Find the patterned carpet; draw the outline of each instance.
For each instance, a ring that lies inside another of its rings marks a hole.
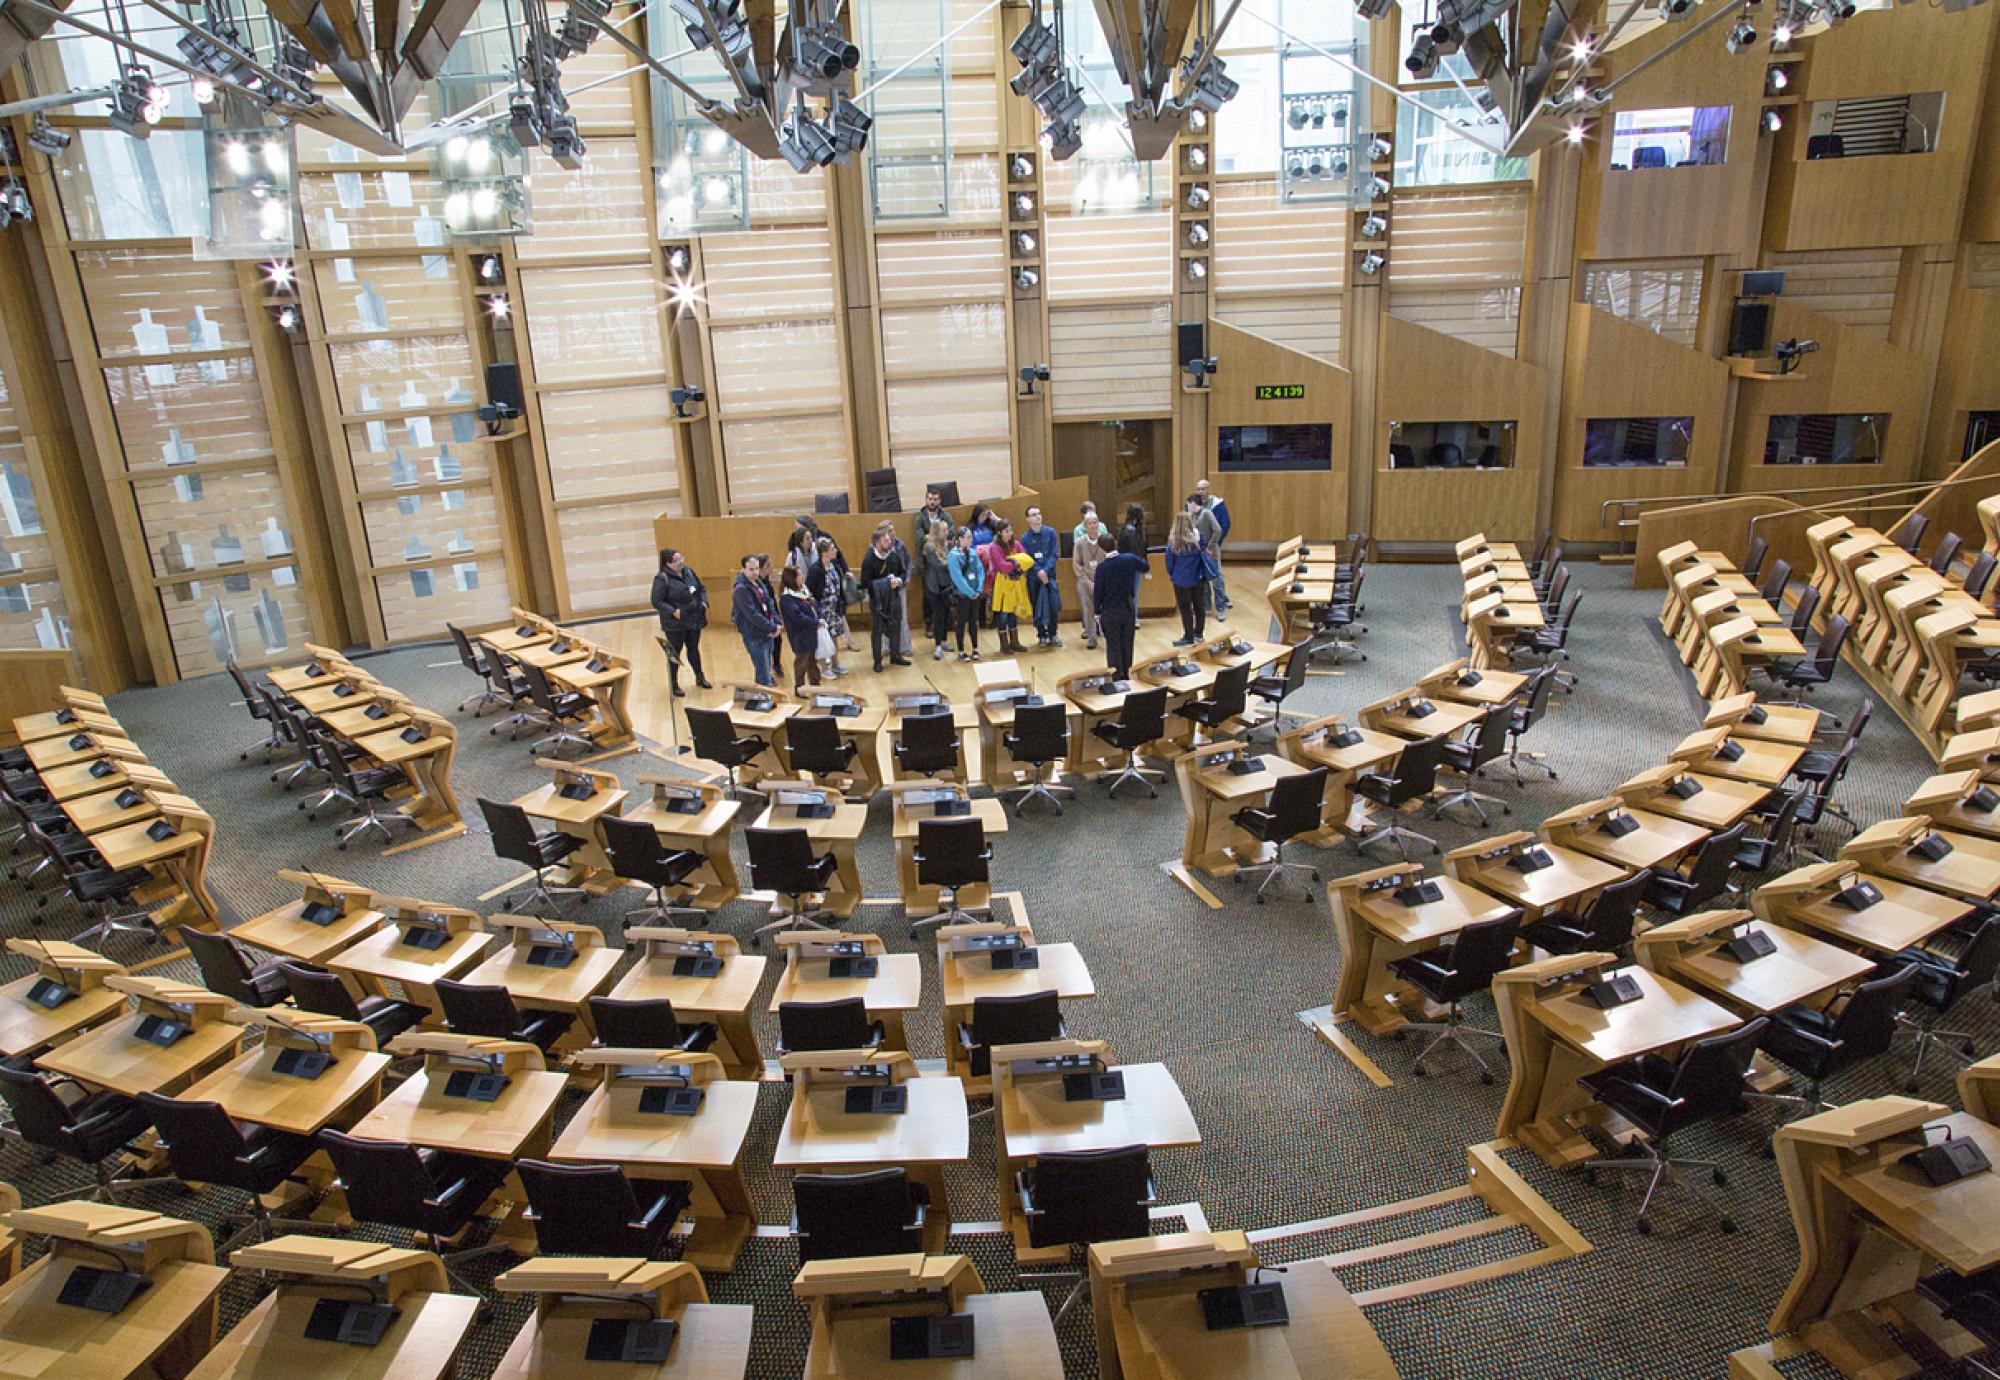
[[[1161,871],[1179,851],[1184,819],[1174,793],[1109,801],[1088,787],[1063,819],[1034,811],[995,843],[995,889],[1019,892],[1041,940],[1076,942],[1092,969],[1099,995],[1065,1011],[1077,1036],[1106,1038],[1123,1061],[1164,1060],[1186,1093],[1205,1137],[1202,1146],[1153,1156],[1163,1203],[1199,1202],[1212,1226],[1254,1229],[1301,1222],[1453,1187],[1465,1180],[1465,1145],[1491,1139],[1503,1087],[1481,1085],[1462,1056],[1444,1055],[1429,1079],[1407,1076],[1415,1046],[1355,1037],[1396,1083],[1379,1091],[1295,1016],[1329,1001],[1338,952],[1323,896],[1255,906],[1223,886],[1224,910],[1210,910]],[[1404,1377],[1721,1377],[1727,1352],[1756,1341],[1797,1256],[1775,1168],[1761,1157],[1768,1111],[1686,1137],[1685,1151],[1721,1159],[1731,1174],[1724,1194],[1742,1230],[1728,1237],[1684,1195],[1667,1192],[1648,1238],[1631,1229],[1639,1187],[1624,1175],[1592,1187],[1516,1151],[1509,1161],[1597,1247],[1576,1260],[1370,1312]],[[274,869],[302,865],[391,891],[464,904],[518,872],[492,856],[482,833],[388,859],[369,846],[335,852],[328,820],[311,825],[261,767],[236,755],[255,730],[222,677],[117,696],[113,709],[155,761],[220,820],[210,882],[234,915],[246,917],[289,898]],[[1579,566],[1573,585],[1586,591],[1571,640],[1580,687],[1556,703],[1527,745],[1547,752],[1560,780],[1487,786],[1513,807],[1482,830],[1446,820],[1417,822],[1447,849],[1601,794],[1663,754],[1697,723],[1699,699],[1654,620],[1660,595],[1630,590],[1628,569]],[[1370,571],[1365,662],[1310,680],[1290,708],[1314,714],[1357,708],[1460,652],[1454,570],[1401,564]],[[714,1299],[758,1306],[752,1374],[794,1376],[802,1369],[806,1325],[786,1286],[795,1266],[788,1241],[756,1239],[732,1274],[708,1281]],[[1845,798],[1864,822],[1890,814],[1928,770],[1928,759],[1891,713],[1878,713],[1858,755]],[[510,798],[540,783],[525,748],[465,723],[453,784],[471,817],[476,794]],[[472,681],[442,644],[368,657],[369,670],[420,702],[451,714]],[[789,1188],[768,1166],[784,1107],[784,1087],[767,1083],[743,1162],[761,1223],[780,1227],[790,1216]],[[1520,1251],[1519,1233],[1499,1233],[1350,1274],[1357,1290]],[[973,1127],[971,1162],[949,1176],[955,1216],[963,1223],[996,1218],[990,1120]],[[82,1182],[11,1144],[0,1150],[0,1173],[33,1204]],[[487,1375],[527,1310],[507,1304],[472,1335],[461,1373]],[[876,803],[859,862],[870,895],[895,889],[884,803]],[[907,1020],[913,1053],[934,1060],[944,1053],[935,965],[925,957],[924,1007]],[[1011,1252],[997,1233],[956,1237],[993,1289],[1014,1287]],[[1898,1089],[1903,1066],[1885,1058],[1836,1085],[1838,1100]],[[1068,1375],[1096,1374],[1087,1309],[1062,1329]],[[892,952],[919,951],[894,908],[868,907],[854,924],[881,933]],[[1306,1234],[1271,1243],[1272,1260],[1294,1259],[1355,1245]],[[160,1190],[148,1203],[182,1215],[211,1216],[216,1195]],[[30,906],[14,885],[0,890],[0,934],[27,934]],[[1969,1013],[1984,1052],[2000,1047],[2000,1012],[1982,995]],[[1336,875],[1374,865],[1350,848],[1300,853]],[[580,911],[612,932],[633,901],[614,895]],[[1859,703],[1858,683],[1844,675],[1820,703],[1843,716]],[[747,935],[758,908],[741,901],[716,916],[716,928]],[[59,937],[80,924],[60,900],[48,908],[41,933]],[[650,751],[608,764],[626,779],[663,765]],[[1924,1094],[1955,1103],[1949,1069],[1927,1069]],[[231,1287],[228,1323],[254,1298],[245,1282]],[[1491,1003],[1473,1007],[1474,1024],[1492,1026]],[[467,1273],[482,1280],[501,1262],[479,1261]],[[776,1023],[760,1016],[767,1050]]]

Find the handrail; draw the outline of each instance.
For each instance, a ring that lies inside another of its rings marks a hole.
[[[1823,499],[1826,494],[1852,490],[1859,496],[1877,496],[1898,491],[1925,492],[1969,482],[1976,478],[1990,481],[1990,476],[1975,476],[1963,479],[1932,481],[1880,481],[1769,491],[1739,492],[1719,492],[1691,495],[1662,495],[1607,499],[1600,504],[1599,529],[1606,525],[1606,511],[1612,507],[1629,508],[1646,505],[1678,506],[1715,500],[1748,497],[1773,498],[1794,498],[1809,495]],[[1615,526],[1631,525],[1629,519],[1621,519]],[[1837,507],[1847,500],[1836,501]]]

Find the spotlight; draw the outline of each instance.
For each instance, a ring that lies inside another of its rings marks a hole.
[[[670,390],[670,399],[676,418],[686,418],[691,415],[686,409],[688,404],[705,402],[705,391],[697,385],[689,385],[684,387],[675,387]]]
[[[496,283],[501,279],[503,272],[503,264],[500,254],[486,253],[474,257],[475,274],[482,283]]]
[[[288,335],[303,335],[303,316],[298,306],[285,302],[272,308],[272,319],[277,328]]]
[[[1057,56],[1058,40],[1055,32],[1036,15],[1030,19],[1010,45],[1010,53],[1025,70],[1050,64]]]
[[[1286,172],[1288,179],[1295,181],[1302,181],[1306,179],[1307,173],[1304,161],[1301,157],[1293,156],[1287,161]]]
[[[1774,27],[1772,37],[1773,45],[1781,47],[1790,43],[1794,36],[1794,30],[1790,25],[1781,23]]]
[[[1200,247],[1208,243],[1210,236],[1210,232],[1205,224],[1195,221],[1188,226],[1187,237],[1191,246]]]
[[[1363,275],[1373,276],[1379,273],[1385,261],[1384,255],[1378,251],[1370,250],[1363,254],[1359,262],[1359,270]]]
[[[1226,75],[1225,64],[1222,59],[1211,57],[1195,79],[1191,88],[1182,90],[1181,103],[1212,113],[1217,111],[1238,93],[1240,84]],[[1182,70],[1184,82],[1200,61],[1201,54],[1198,49],[1184,60]]]
[[[578,131],[573,117],[564,115],[559,124],[551,124],[548,139],[548,152],[553,161],[566,170],[580,170],[585,166],[587,153],[586,143]]]
[[[1191,386],[1198,388],[1209,387],[1205,380],[1218,372],[1218,359],[1214,357],[1202,358],[1197,357],[1184,361],[1183,368],[1190,378]]]
[[[1208,160],[1207,149],[1200,145],[1189,145],[1186,151],[1186,160],[1189,170],[1200,171],[1206,168]]]
[[[1384,200],[1389,196],[1392,189],[1390,182],[1378,174],[1371,176],[1368,186],[1368,195],[1371,200]]]
[[[1021,231],[1015,234],[1013,238],[1013,246],[1016,257],[1029,257],[1035,253],[1037,242],[1035,237],[1031,232]]]
[[[844,94],[836,94],[830,110],[836,162],[845,165],[853,154],[866,146],[873,119]]]
[[[1023,397],[1038,396],[1035,387],[1036,381],[1047,381],[1050,377],[1049,365],[1043,364],[1022,365],[1017,372],[1023,390],[1016,396]]]
[[[1356,0],[1354,7],[1356,15],[1366,20],[1378,20],[1386,17],[1390,8],[1391,0]]]
[[[1782,92],[1789,87],[1789,78],[1783,67],[1775,67],[1768,70],[1767,77],[1767,87],[1773,94]]]
[[[1588,62],[1594,54],[1591,38],[1587,35],[1574,42],[1570,49],[1570,57],[1572,61],[1580,64]]]
[[[1205,208],[1209,205],[1213,195],[1206,186],[1198,185],[1189,186],[1186,197],[1186,204],[1192,209],[1200,210]]]
[[[1016,268],[1014,276],[1014,282],[1017,289],[1023,291],[1030,290],[1037,286],[1039,279],[1038,271],[1031,267],[1024,266]]]
[[[1338,178],[1345,178],[1349,172],[1349,160],[1343,152],[1335,151],[1329,164],[1328,172],[1331,177]]]
[[[28,145],[51,159],[60,156],[72,142],[73,136],[69,131],[58,129],[51,125],[45,115],[38,113],[28,137]]]
[[[1065,75],[1046,86],[1031,98],[1033,103],[1052,123],[1074,123],[1080,120],[1086,109],[1085,97],[1076,84]]]
[[[858,67],[859,51],[834,23],[817,28],[794,29],[794,57],[798,70],[810,78],[820,81],[830,81]]]
[[[1076,154],[1082,147],[1082,134],[1080,126],[1075,120],[1048,124],[1041,134],[1040,141],[1051,158],[1057,161],[1064,161]]]
[[[1666,22],[1674,22],[1685,18],[1695,6],[1697,0],[1659,0],[1657,7],[1659,18]]]
[[[505,320],[510,316],[511,309],[508,297],[503,294],[490,294],[483,298],[484,305],[489,313],[496,321]]]
[[[267,282],[275,291],[290,292],[296,281],[296,273],[293,265],[290,261],[274,260],[264,265],[264,270]]]
[[[1190,283],[1200,283],[1205,280],[1208,275],[1208,267],[1206,261],[1201,259],[1191,259],[1187,261],[1185,276]]]
[[[191,93],[198,106],[206,107],[212,104],[216,96],[216,88],[212,79],[205,77],[196,77],[191,84]]]
[[[674,245],[667,248],[664,256],[669,273],[676,277],[683,277],[689,270],[691,262],[689,249],[683,245]]]
[[[8,182],[4,187],[0,187],[0,231],[16,220],[25,223],[33,221],[33,207],[25,189],[18,180]]]
[[[1295,101],[1289,103],[1286,114],[1286,121],[1289,127],[1296,131],[1304,129],[1311,118],[1309,107],[1305,101]]]
[[[1307,157],[1305,172],[1311,179],[1318,179],[1324,176],[1326,169],[1325,150],[1314,149]]]
[[[1208,120],[1207,114],[1203,109],[1195,108],[1188,112],[1187,123],[1190,131],[1197,134],[1204,132],[1207,128]]]
[[[1572,146],[1579,146],[1584,142],[1586,133],[1585,128],[1582,124],[1572,124],[1565,130],[1564,137],[1566,142]]]
[[[1377,239],[1382,237],[1386,230],[1386,220],[1380,214],[1370,213],[1362,222],[1358,228],[1357,232],[1363,239]]]
[[[113,129],[135,138],[145,139],[150,136],[151,128],[164,114],[163,108],[153,99],[154,93],[160,92],[147,68],[136,65],[125,67],[111,94],[107,121]]]
[[[1725,45],[1728,52],[1734,55],[1757,43],[1758,35],[1756,28],[1746,17],[1738,20],[1731,28],[1726,36]]]
[[[1022,192],[1014,195],[1012,199],[1013,211],[1017,217],[1033,217],[1036,203],[1032,193]]]
[[[1368,147],[1368,159],[1372,162],[1380,162],[1388,159],[1393,152],[1393,145],[1389,139],[1382,135],[1378,134],[1371,137]]]
[[[536,105],[530,100],[523,98],[510,102],[508,127],[510,134],[523,148],[540,146],[543,139],[543,127]],[[448,144],[447,153],[451,150]]]
[[[1027,155],[1017,154],[1012,159],[1010,167],[1011,175],[1017,181],[1028,180],[1033,177],[1034,169],[1032,160]]]
[[[809,115],[801,102],[780,131],[779,151],[795,172],[805,173],[809,168],[826,166],[834,161],[837,151],[833,138],[828,131]]]
[[[1774,133],[1782,129],[1783,121],[1781,113],[1774,109],[1764,110],[1760,118],[1760,128],[1767,133]]]

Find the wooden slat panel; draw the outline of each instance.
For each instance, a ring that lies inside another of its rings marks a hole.
[[[563,88],[570,102],[570,112],[582,126],[631,127],[635,124],[634,79],[614,80],[587,91],[578,88],[637,66],[629,52],[601,35],[586,52],[563,59],[561,66]],[[549,6],[548,21],[553,31],[561,28],[567,6]],[[588,158],[597,159],[601,140],[588,140]],[[613,8],[610,17],[615,19],[629,13],[629,7],[621,6]],[[620,30],[637,38],[640,30],[628,25]]]
[[[76,255],[99,354],[108,357],[176,351],[248,347],[248,329],[231,264],[195,261],[185,252],[146,252],[134,250],[97,250]]]
[[[1007,367],[1005,304],[969,302],[965,305],[884,309],[881,318],[884,370],[887,377],[936,369],[992,368],[1003,378]]]
[[[1392,315],[1511,358],[1516,349],[1520,296],[1518,287],[1467,287],[1420,289],[1399,289],[1392,286],[1388,295],[1388,311]]]
[[[942,190],[939,184],[940,171],[934,166],[923,162],[901,167],[886,165],[878,167],[875,186],[881,224],[893,226],[897,219],[934,219],[943,214],[955,219],[994,218],[999,214],[1001,192],[998,157],[988,154],[969,154],[952,157]],[[928,138],[935,140],[935,122]],[[944,210],[938,209],[941,194]],[[954,129],[952,136],[955,144],[958,136]]]
[[[1390,217],[1388,278],[1391,286],[1430,288],[1475,283],[1519,282],[1522,273],[1529,191],[1526,185],[1516,188],[1406,193],[1396,195]]]
[[[356,489],[365,490],[420,485],[457,480],[470,484],[491,482],[491,451],[475,413],[463,412],[357,423],[344,429]]]
[[[650,170],[641,168],[636,140],[591,138],[584,167],[573,171],[562,168],[540,150],[529,151],[528,170],[532,178],[530,203],[534,233],[515,239],[516,251],[523,263],[542,262],[569,254],[603,255],[628,251],[637,259],[647,255],[651,242],[653,203]]]
[[[747,316],[758,317],[781,311],[803,317],[832,314],[835,306],[832,258],[828,234],[824,225],[761,230],[704,238],[702,262],[710,321],[719,324]]]
[[[294,654],[300,643],[311,635],[302,591],[296,583],[296,568],[290,566],[251,575],[223,576],[164,587],[158,592],[179,676],[184,679],[221,672],[225,659],[232,658],[247,666],[263,665]]]
[[[219,471],[193,475],[162,475],[134,483],[134,495],[146,536],[148,560],[155,576],[224,570],[231,565],[282,557],[290,553],[289,518],[278,472],[274,468]]]
[[[523,269],[520,276],[537,385],[588,381],[659,372],[664,368],[655,301],[656,291],[650,263],[642,262],[627,266]]]
[[[1344,286],[1349,212],[1344,202],[1282,202],[1275,179],[1216,184],[1213,204],[1212,289],[1217,295],[1232,293],[1338,292]]]
[[[807,511],[811,506],[813,493],[847,487],[850,460],[847,455],[840,414],[836,410],[820,415],[722,423],[729,510],[732,514]]]
[[[892,382],[888,386],[891,447],[943,445],[998,441],[1005,449],[1011,413],[1010,391],[1003,376],[988,378]]]
[[[541,400],[543,429],[554,498],[560,501],[589,497],[610,499],[637,491],[679,490],[669,388],[653,384],[618,388],[578,390],[546,395]]]
[[[1590,305],[1626,321],[1645,326],[1683,345],[1694,345],[1698,324],[1703,280],[1702,261],[1698,259],[1601,261],[1583,266],[1583,300]]]
[[[1173,360],[1173,324],[1169,302],[1142,305],[1052,308],[1049,317],[1052,409],[1057,416],[1136,416],[1165,414],[1171,410],[1175,371]]]
[[[955,231],[929,235],[883,236],[877,240],[877,272],[879,300],[886,306],[901,300],[948,295],[958,301],[1004,301],[1007,291],[1006,245],[1001,234],[989,231]]]
[[[318,132],[308,125],[301,124],[296,127],[298,160],[302,162],[350,161],[365,165],[385,160]],[[402,128],[411,131],[424,127],[435,118],[431,98],[432,86],[426,84],[421,87],[409,110],[402,118]],[[352,102],[337,94],[339,87],[322,73],[318,90],[336,104],[352,107]]]
[[[53,579],[0,584],[0,650],[53,650],[68,644],[69,632],[66,613],[58,583]]]
[[[2000,243],[1982,243],[1968,246],[1968,272],[1966,282],[1969,287],[1986,290],[2000,290]]]
[[[1164,297],[1174,289],[1175,256],[1172,245],[1172,220],[1165,210],[1129,215],[1053,215],[1046,221],[1046,291],[1050,302],[1077,297],[1135,296]]]
[[[404,573],[385,573],[374,580],[387,638],[392,641],[439,636],[447,622],[463,626],[486,626],[506,617],[510,601],[503,559],[495,552],[452,565]]]
[[[587,560],[571,560],[567,566],[570,603],[576,611],[584,612],[645,603],[658,559],[654,544],[653,519],[663,512],[678,512],[678,501],[646,501],[569,509],[557,514],[558,531],[565,551],[587,553]]]
[[[1770,266],[1786,272],[1784,296],[1788,302],[1831,318],[1884,341],[1888,339],[1902,252],[1896,247],[1851,250],[1825,250],[1773,254]]]
[[[403,339],[331,343],[327,347],[336,377],[336,386],[342,410],[350,413],[428,405],[443,410],[465,406],[472,400],[476,369],[464,334],[442,334]]]
[[[710,333],[717,377],[714,397],[726,417],[734,410],[819,406],[836,410],[840,407],[843,368],[833,321],[827,319],[717,328]]]
[[[1216,319],[1267,338],[1298,351],[1339,364],[1343,299],[1340,293],[1301,292],[1281,295],[1236,294],[1216,297],[1214,312]]]
[[[0,579],[13,570],[52,570],[56,560],[33,490],[27,448],[17,439],[0,435]]]
[[[1003,498],[1013,491],[1011,457],[1008,443],[1004,440],[958,445],[892,446],[891,461],[898,474],[899,491],[919,495],[928,483],[950,480],[958,484],[961,497],[968,501]]]
[[[247,356],[195,362],[106,368],[105,376],[127,468],[138,471],[168,465],[170,447],[178,463],[271,454],[273,447],[252,358]]]
[[[358,165],[354,170],[335,173],[303,172],[298,176],[298,194],[310,249],[322,250],[397,245],[417,245],[442,248],[445,242],[443,181],[427,172],[408,170],[374,170]]]
[[[425,328],[449,332],[464,330],[465,310],[460,285],[447,256],[318,260],[312,266],[328,334]]]
[[[753,224],[764,224],[775,218],[824,220],[827,213],[826,173],[798,175],[783,161],[752,158],[749,162],[749,210]],[[704,247],[722,242],[727,236],[704,236]]]
[[[481,553],[497,553],[500,548],[500,520],[496,496],[488,486],[370,500],[360,505],[367,534],[370,562],[381,567],[408,561],[425,561],[439,556],[461,554],[468,560]]]

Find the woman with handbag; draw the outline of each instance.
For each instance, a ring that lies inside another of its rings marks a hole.
[[[708,596],[704,585],[679,551],[667,548],[659,553],[660,564],[651,588],[651,603],[658,616],[666,647],[672,697],[686,697],[679,683],[680,660],[684,654],[699,688],[712,689],[704,674],[700,649],[701,633],[707,622]]]
[[[781,572],[782,590],[779,601],[782,624],[793,654],[793,689],[796,694],[806,683],[821,684],[819,668],[820,644],[823,626],[818,606],[807,590],[801,568],[788,564]]]
[[[837,544],[832,537],[822,534],[817,538],[813,562],[806,571],[807,588],[818,606],[828,638],[829,653],[821,658],[823,674],[831,678],[843,677],[849,672],[838,663],[841,648],[851,652],[860,651],[851,634],[845,610],[859,598],[859,589]]]

